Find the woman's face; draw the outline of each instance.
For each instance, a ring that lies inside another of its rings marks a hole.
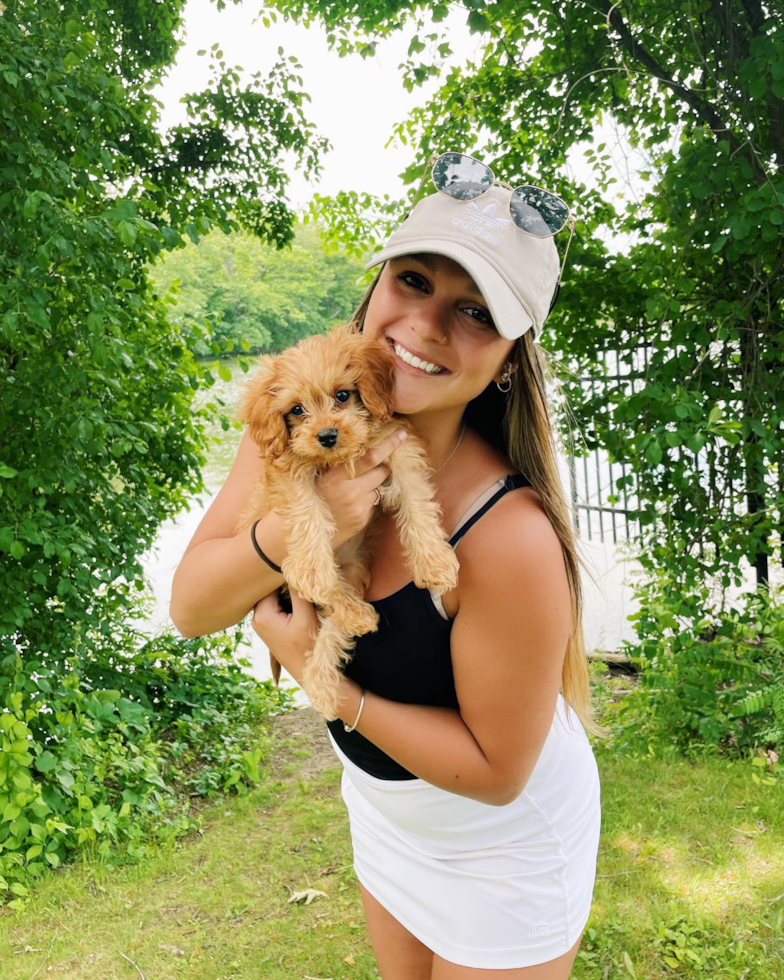
[[[494,327],[489,311],[472,279],[462,266],[448,257],[431,253],[419,253],[388,260],[374,289],[366,312],[363,333],[374,339],[385,339],[393,350],[395,365],[394,412],[409,414],[464,406],[483,391],[491,381],[499,378],[516,342],[501,336]],[[394,350],[399,345],[411,354],[445,369],[442,373],[429,373],[404,361]]]

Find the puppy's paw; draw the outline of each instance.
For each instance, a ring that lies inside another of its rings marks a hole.
[[[373,606],[361,599],[356,600],[343,600],[335,604],[331,612],[331,617],[339,630],[349,636],[358,636],[377,631],[379,616]]]
[[[340,702],[339,693],[341,681],[341,674],[334,665],[324,665],[314,666],[309,670],[307,665],[303,673],[303,687],[314,709],[328,721],[337,719],[340,709]]]
[[[412,577],[417,587],[430,589],[439,596],[455,588],[458,582],[459,568],[459,562],[452,548],[447,545],[444,549],[440,549],[436,555],[429,556],[427,564],[423,567],[412,567]]]
[[[335,569],[330,567],[324,568],[313,562],[307,564],[291,563],[287,557],[280,568],[288,583],[306,600],[322,607],[329,608],[331,599],[338,584],[338,578]]]

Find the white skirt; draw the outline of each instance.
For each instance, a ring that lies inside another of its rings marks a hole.
[[[569,951],[583,932],[590,914],[600,830],[600,783],[592,748],[578,719],[559,694],[554,720],[535,768],[522,794],[507,806],[493,806],[443,790],[421,779],[385,780],[365,772],[347,757],[330,734],[330,742],[343,765],[340,791],[348,811],[357,879],[409,932],[446,961],[471,968],[510,969],[545,963]]]

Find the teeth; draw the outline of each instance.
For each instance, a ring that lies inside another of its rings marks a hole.
[[[421,369],[431,374],[439,373],[443,373],[444,369],[433,364],[420,359],[413,355],[400,345],[395,342],[394,347],[395,353],[402,359],[413,366]]]

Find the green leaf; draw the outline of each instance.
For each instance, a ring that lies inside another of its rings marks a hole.
[[[645,456],[649,464],[653,466],[658,465],[661,461],[663,454],[661,444],[654,440],[651,440],[648,444],[645,451]]]
[[[135,243],[137,239],[137,230],[134,224],[128,221],[120,221],[117,226],[117,230],[121,240],[124,244],[129,246]]]
[[[14,803],[10,802],[4,807],[3,813],[2,822],[8,822],[15,819],[21,812],[21,808]]]
[[[34,764],[36,769],[40,772],[45,774],[54,770],[56,763],[56,759],[54,755],[46,749],[37,758]]]

